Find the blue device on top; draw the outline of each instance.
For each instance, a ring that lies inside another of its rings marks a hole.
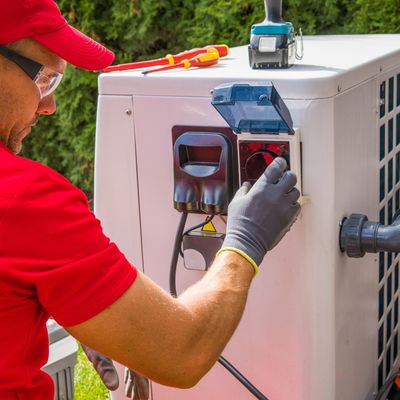
[[[294,63],[296,58],[301,59],[302,55],[297,54],[296,43],[296,37],[293,25],[289,22],[282,21],[282,0],[265,0],[266,18],[262,23],[254,24],[251,28],[250,44],[248,48],[249,52],[249,58],[250,66],[254,69],[290,68]]]

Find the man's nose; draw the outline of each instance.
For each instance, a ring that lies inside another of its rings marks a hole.
[[[36,112],[37,114],[41,114],[50,115],[55,113],[56,109],[56,104],[53,93],[41,99],[39,103],[38,108]]]

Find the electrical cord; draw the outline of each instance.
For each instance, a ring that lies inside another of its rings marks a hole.
[[[178,227],[175,238],[173,252],[171,260],[169,278],[169,286],[170,292],[173,297],[177,297],[176,282],[176,273],[178,260],[181,248],[181,244],[185,225],[187,218],[187,212],[182,212],[180,220]]]
[[[218,360],[219,363],[227,369],[230,373],[258,399],[261,400],[268,400],[268,398],[261,393],[248,379],[244,376],[230,363],[222,356],[220,356]]]
[[[181,246],[183,235],[206,224],[211,221],[214,216],[208,216],[204,222],[184,231],[184,229],[187,219],[187,212],[182,212],[175,238],[174,247],[170,268],[169,281],[170,292],[173,297],[177,297],[176,282],[177,263],[181,250]],[[261,393],[258,389],[227,360],[224,357],[220,356],[218,362],[229,372],[248,390],[259,400],[268,400],[268,398]]]

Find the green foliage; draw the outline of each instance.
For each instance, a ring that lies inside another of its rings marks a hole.
[[[303,34],[308,35],[335,33],[341,26],[343,22],[341,18],[346,14],[346,9],[340,1],[334,0],[287,0],[284,4],[284,10],[286,11],[284,15],[285,19],[291,21],[295,27],[301,27]]]
[[[91,364],[86,357],[80,346],[78,347],[78,358],[74,373],[74,400],[109,400],[110,397],[109,393]]]
[[[187,48],[202,46],[209,44],[227,43],[230,47],[248,43],[250,26],[265,19],[264,0],[71,0],[57,0],[62,12],[73,25],[102,42],[115,51],[117,62],[146,59],[180,51]],[[95,123],[97,90],[96,85],[96,74],[69,67],[63,83],[57,93],[58,112],[52,118],[42,117],[38,126],[26,140],[23,155],[45,163],[65,175],[92,197]],[[304,34],[400,32],[400,0],[283,0],[284,18],[292,22],[296,28],[301,27]]]
[[[400,32],[400,0],[355,0],[356,4],[354,18],[350,25],[354,33],[389,33]]]
[[[227,44],[232,47],[245,44],[249,38],[249,31],[250,27],[253,23],[262,21],[265,17],[265,13],[263,1],[257,0],[241,1],[243,0],[199,0],[196,7],[193,20],[186,33],[187,39],[187,47],[195,47],[202,46],[206,44],[218,44],[222,43]]]

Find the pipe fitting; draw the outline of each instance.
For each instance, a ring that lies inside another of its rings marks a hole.
[[[383,225],[378,222],[369,221],[365,215],[359,214],[351,214],[349,218],[346,218],[342,221],[340,233],[340,248],[342,252],[346,252],[348,257],[357,258],[363,257],[365,253],[390,252],[400,252],[400,216],[395,216],[395,221],[390,225]]]

